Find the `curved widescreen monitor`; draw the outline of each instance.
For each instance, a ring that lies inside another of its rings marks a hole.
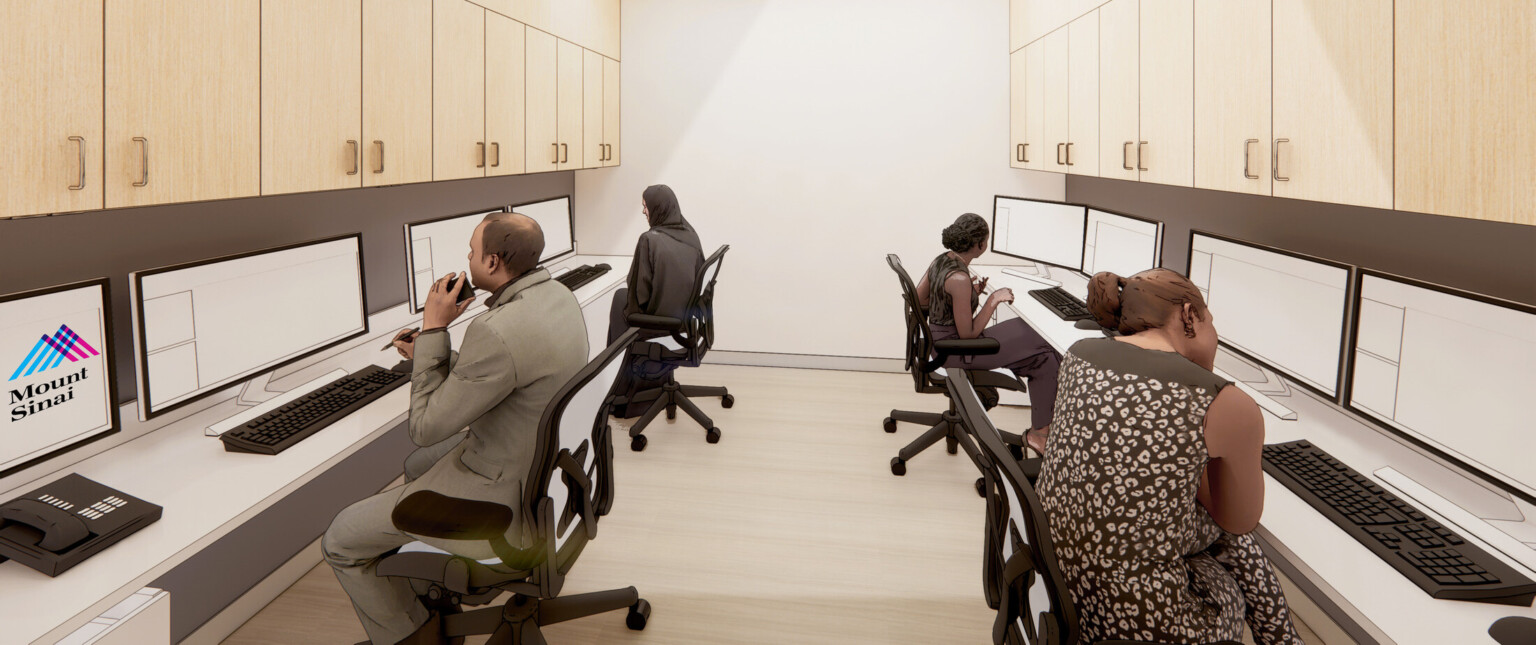
[[[1049,264],[1080,271],[1083,266],[1083,247],[1087,222],[1087,208],[1082,205],[999,196],[995,196],[992,229],[992,250],[1006,256]]]
[[[407,266],[407,282],[411,312],[418,313],[422,310],[428,293],[436,280],[451,273],[467,272],[470,239],[475,229],[487,214],[506,211],[499,207],[410,223],[404,225]]]
[[[1351,366],[1345,381],[1347,407],[1404,437],[1429,447],[1536,504],[1536,460],[1532,459],[1530,400],[1536,389],[1536,307],[1520,304],[1378,272],[1362,269],[1357,279]]]
[[[119,431],[112,346],[111,301],[107,278],[95,280],[0,296],[0,375],[5,376],[6,416],[0,436],[0,478]]]
[[[542,265],[564,257],[574,252],[573,221],[573,204],[572,197],[568,195],[550,199],[513,205],[508,208],[509,211],[526,215],[537,221],[544,235],[545,247],[538,263]]]
[[[130,279],[140,417],[146,420],[215,392],[368,332],[360,234],[350,235],[132,273]]]
[[[1125,277],[1160,266],[1163,229],[1163,224],[1157,221],[1123,214],[1088,206],[1086,227],[1083,245],[1083,273],[1089,276],[1106,271]]]
[[[1336,401],[1344,347],[1347,300],[1351,278],[1350,265],[1192,230],[1187,275],[1200,290],[1212,311],[1221,344],[1288,376],[1296,382]]]

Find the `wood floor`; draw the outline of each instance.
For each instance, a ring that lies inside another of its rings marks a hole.
[[[981,584],[983,502],[972,489],[977,472],[964,456],[945,454],[942,443],[911,460],[905,477],[892,476],[887,462],[923,429],[904,423],[895,435],[882,433],[879,422],[893,408],[936,412],[945,402],[940,395],[915,395],[907,375],[706,365],[679,373],[685,384],[728,386],[736,399],[733,409],[722,410],[717,399],[698,402],[724,432],[720,444],[706,444],[703,429],[682,414],[670,424],[662,416],[647,429],[649,447],[637,454],[616,439],[616,502],[569,577],[567,594],[635,585],[654,609],[645,631],[628,631],[622,610],[544,628],[553,644],[912,643],[989,643],[994,612],[984,602]],[[328,566],[317,566],[224,642],[241,645],[354,643],[367,638]],[[1028,422],[1028,409],[998,408],[993,417],[1002,428],[1024,428]]]

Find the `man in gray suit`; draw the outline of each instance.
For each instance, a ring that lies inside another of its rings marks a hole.
[[[548,402],[587,363],[588,347],[583,316],[573,294],[536,265],[545,243],[536,221],[515,212],[487,215],[469,240],[470,280],[475,287],[489,291],[487,310],[468,324],[459,353],[451,352],[447,328],[469,305],[455,305],[462,280],[450,291],[443,279],[434,284],[423,311],[423,331],[412,339],[403,334],[395,345],[414,362],[408,430],[413,442],[443,456],[415,480],[358,502],[338,514],[322,540],[322,549],[374,644],[442,642],[440,620],[418,601],[408,581],[374,575],[380,556],[417,539],[449,552],[479,560],[495,557],[487,543],[420,538],[398,530],[389,518],[397,502],[415,491],[429,490],[451,497],[495,502],[515,507],[534,458],[537,425]],[[507,538],[516,545],[521,523],[515,520]]]

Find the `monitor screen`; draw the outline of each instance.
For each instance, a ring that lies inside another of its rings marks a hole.
[[[1353,410],[1456,459],[1494,480],[1522,491],[1528,500],[1536,495],[1536,460],[1531,459],[1529,400],[1536,389],[1536,308],[1363,269],[1357,281],[1355,331],[1346,402]]]
[[[0,300],[0,373],[6,376],[7,413],[0,448],[0,478],[32,465],[119,430],[115,393],[110,312],[111,303],[107,278],[2,296]]]
[[[1083,264],[1083,247],[1086,223],[1086,206],[1065,203],[995,196],[992,231],[992,250],[1007,256],[1049,264],[1081,271]]]
[[[545,246],[539,262],[544,264],[574,252],[572,199],[569,195],[556,198],[510,206],[509,211],[526,215],[538,222],[543,233]]]
[[[284,365],[367,332],[360,233],[347,236],[138,272],[130,275],[141,418],[148,419],[230,385]]]
[[[410,308],[414,314],[421,311],[432,286],[436,280],[451,273],[467,272],[470,239],[475,229],[487,214],[505,212],[501,207],[405,224],[405,236],[408,272],[407,277]]]
[[[1160,266],[1163,226],[1160,222],[1089,207],[1087,211],[1087,224],[1083,248],[1083,273],[1090,275],[1107,271],[1125,277]]]
[[[1214,315],[1214,321],[1221,343],[1336,401],[1343,346],[1350,266],[1201,232],[1192,232],[1187,276],[1200,289]]]

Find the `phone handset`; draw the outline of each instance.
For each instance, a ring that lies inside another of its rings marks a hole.
[[[82,519],[66,511],[36,499],[17,499],[0,506],[0,529],[11,523],[21,524],[41,532],[41,538],[36,544],[38,548],[57,553],[64,551],[89,537],[90,532]]]

